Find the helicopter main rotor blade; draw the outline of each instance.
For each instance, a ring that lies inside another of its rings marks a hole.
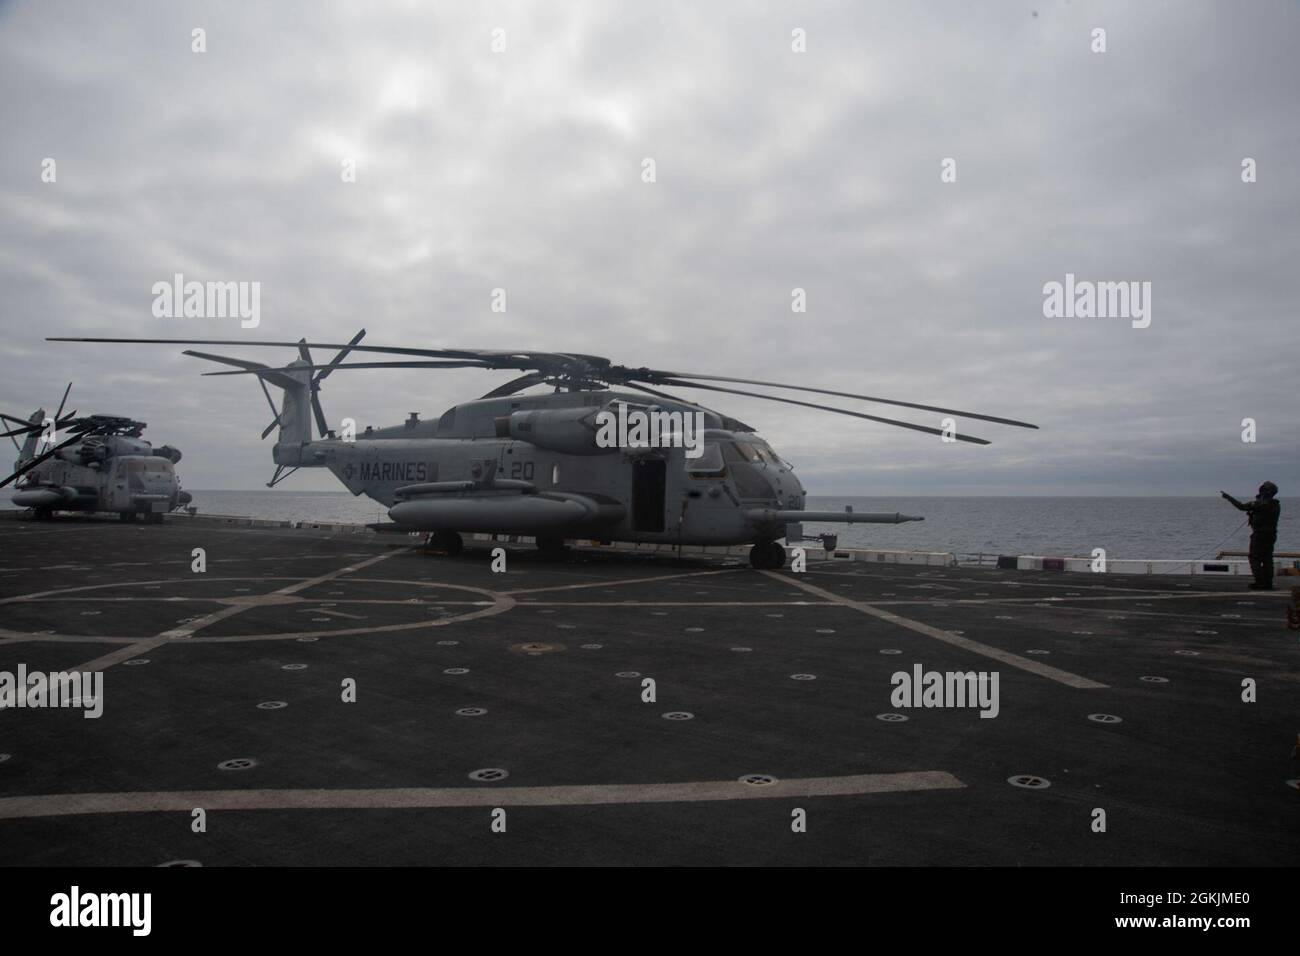
[[[632,389],[666,400],[703,409],[703,407],[694,402],[684,399],[629,381],[621,384],[623,384]]]
[[[24,429],[30,426],[30,423],[18,418],[0,412],[0,421],[15,423],[20,425]],[[21,453],[21,447],[13,435],[26,432],[14,432],[5,432],[0,437],[10,437],[11,441],[15,448]]]
[[[247,363],[257,367],[238,371],[225,371],[202,373],[205,377],[254,374],[261,375],[267,372],[285,372],[323,370],[391,368],[478,368],[493,369],[493,366],[474,361],[400,361],[396,362],[357,362],[334,365],[293,366],[271,367],[253,363]],[[201,353],[185,352],[196,355]]]
[[[72,386],[72,382],[69,382],[54,417],[53,417],[56,422],[60,419],[69,393]]]
[[[29,432],[40,432],[45,426],[44,421],[32,421],[28,419],[18,419],[11,415],[6,415],[0,411],[0,420],[9,421],[19,426],[11,432],[0,432],[0,438],[8,438]],[[52,419],[48,419],[55,423],[55,428],[61,428],[77,417],[77,410],[73,409],[65,415],[57,415]],[[60,402],[59,409],[60,413],[64,408]],[[68,398],[68,393],[64,392],[64,399]],[[72,384],[67,387],[72,389]]]
[[[1017,420],[954,409],[813,387],[739,378],[698,374],[639,369],[630,371],[634,374],[649,372],[651,382],[659,377],[755,385],[780,388],[861,400],[956,416],[1029,429],[1038,429],[1037,425]]]
[[[31,432],[43,430],[46,426],[42,423],[23,423],[19,428],[0,433],[0,437],[9,437],[27,434]],[[18,421],[9,416],[5,415],[1,417],[11,421]]]
[[[292,368],[280,369],[273,369],[260,363],[192,350],[185,350],[183,354],[222,364],[233,366],[245,370],[245,373],[257,374],[281,388],[294,388],[301,384],[298,380],[292,378],[282,372],[294,370]]]
[[[258,382],[273,413],[273,419],[269,425],[265,428],[261,434],[261,439],[264,440],[281,422],[280,412],[276,408],[266,384],[265,378],[258,377]]]
[[[361,329],[353,338],[350,342],[347,348],[340,350],[326,367],[316,377],[317,382],[323,381],[343,360],[347,356],[366,334],[366,329]]]
[[[754,429],[728,416],[695,402],[680,398],[627,380],[621,384],[627,387],[659,398],[699,409],[714,415],[725,422],[732,421],[737,425],[744,426],[737,430],[753,432]]]
[[[320,436],[325,437],[328,433],[327,423],[319,397],[320,383],[339,365],[352,349],[367,333],[362,329],[352,338],[347,347],[339,350],[330,362],[313,376],[310,383],[311,393],[311,403],[314,417]],[[300,344],[300,354],[307,363],[315,369],[306,344]]]
[[[533,385],[540,384],[546,381],[547,375],[533,372],[517,378],[497,387],[480,397],[480,400],[485,399],[505,396],[514,394]]]
[[[776,396],[685,381],[669,380],[666,384],[677,387],[696,388],[769,400],[832,412],[944,437],[947,433],[940,429],[908,422],[877,416],[845,409]],[[959,441],[983,445],[991,444],[988,440],[962,434],[953,434],[949,436]]]
[[[256,374],[283,387],[288,378],[282,373],[298,370],[322,372],[311,381],[317,423],[324,421],[314,394],[319,380],[337,368],[441,368],[474,367],[496,369],[513,368],[540,374],[538,381],[579,384],[667,385],[682,388],[695,388],[764,399],[837,413],[935,435],[946,435],[940,429],[830,406],[703,383],[718,382],[755,385],[849,398],[1031,429],[1038,426],[1023,421],[931,405],[785,383],[612,365],[607,358],[577,353],[462,349],[435,349],[358,345],[359,335],[349,343],[337,343],[224,340],[136,339],[85,337],[50,337],[48,341],[131,344],[223,345],[295,348],[308,364],[280,368],[187,350],[188,354],[234,366],[242,371],[207,373],[212,375],[233,374]],[[325,367],[310,364],[310,347],[417,357],[458,360],[342,363],[339,355]],[[496,396],[534,384],[533,376],[524,376],[488,394]],[[985,439],[959,434],[954,439],[975,444],[990,444]]]
[[[20,428],[0,433],[0,437],[10,437],[43,430],[47,427],[44,421],[33,423],[0,413],[0,419],[20,424]],[[52,420],[56,430],[75,420],[76,410],[74,409],[66,415],[56,420]]]
[[[525,350],[429,349],[406,347],[389,347],[340,343],[269,341],[163,339],[147,338],[65,337],[47,337],[47,341],[111,344],[227,345],[231,346],[299,348],[300,344],[313,348],[355,351],[434,358],[471,359],[485,363],[487,367],[529,369],[568,367],[578,364],[608,365],[609,360],[601,357]]]
[[[325,438],[328,432],[327,422],[318,396],[317,390],[313,387],[311,390],[311,406],[318,432],[319,438]]]

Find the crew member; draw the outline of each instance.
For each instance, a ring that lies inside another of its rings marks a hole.
[[[1244,504],[1224,491],[1221,496],[1238,509],[1246,512],[1251,529],[1249,552],[1250,566],[1255,579],[1249,588],[1257,590],[1273,590],[1273,555],[1280,513],[1280,504],[1276,499],[1278,488],[1272,481],[1266,481],[1261,485],[1254,501]]]

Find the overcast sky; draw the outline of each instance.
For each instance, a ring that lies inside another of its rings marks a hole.
[[[981,448],[787,405],[681,391],[757,426],[818,494],[1249,494],[1263,478],[1300,492],[1300,5],[1293,2],[704,3],[694,2],[43,3],[0,4],[0,409],[16,415],[55,405],[68,379],[78,410],[129,415],[149,422],[147,437],[182,447],[187,488],[259,488],[272,473],[265,401],[252,380],[198,377],[210,368],[174,348],[46,344],[45,335],[345,340],[365,326],[368,344],[538,349],[603,354],[621,363],[808,383],[1031,420],[1040,432],[960,422],[995,443]],[[509,379],[511,372],[340,371],[321,394],[330,423],[395,424],[415,409],[428,419]],[[188,280],[261,282],[261,326],[245,330],[235,318],[154,318],[152,286],[180,271]],[[1137,330],[1127,318],[1045,318],[1043,285],[1066,277],[1152,283],[1151,327]],[[328,473],[302,471],[281,488],[336,489]],[[792,289],[806,289],[807,313],[791,312]],[[1244,417],[1257,420],[1257,443],[1241,442]],[[955,158],[957,182],[941,183],[941,161]],[[1257,183],[1242,183],[1243,158],[1256,160]],[[492,289],[506,289],[506,312],[492,312]],[[281,353],[231,348],[226,352],[267,360]],[[891,416],[887,407],[845,401],[846,407]],[[192,52],[194,28],[206,30],[206,53]],[[1092,52],[1096,27],[1105,28],[1106,53]],[[342,182],[345,159],[356,160],[356,183]],[[42,182],[44,159],[55,159],[56,182]],[[655,160],[656,182],[643,182],[644,159]]]

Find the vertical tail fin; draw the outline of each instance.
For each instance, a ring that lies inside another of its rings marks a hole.
[[[26,421],[15,417],[0,413],[0,422],[6,423],[0,430],[10,424],[20,426],[6,432],[20,454],[15,468],[21,468],[24,463],[31,460],[58,442],[58,428],[74,419],[75,411],[70,412],[65,417],[63,413],[72,385],[71,381],[65,389],[57,410],[53,417],[48,417],[44,408],[39,408],[30,415]],[[26,434],[23,444],[19,446],[15,435]]]
[[[272,425],[279,422],[279,433],[273,451],[273,459],[277,464],[298,466],[302,464],[302,449],[312,441],[311,424],[312,385],[310,371],[304,368],[280,374],[289,379],[287,383],[273,382],[283,389],[281,406]],[[290,366],[308,364],[296,360]]]
[[[38,444],[46,433],[45,429],[36,429],[28,433],[23,442],[19,451],[19,457],[15,465],[15,469],[20,468],[22,464],[34,458],[38,452]],[[33,425],[41,425],[46,421],[46,411],[42,408],[37,410],[28,418],[28,422]]]

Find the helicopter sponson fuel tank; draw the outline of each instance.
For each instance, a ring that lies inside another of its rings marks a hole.
[[[77,489],[67,486],[56,487],[37,487],[18,491],[13,494],[11,500],[14,505],[24,508],[56,510],[75,509],[78,501],[81,496]]]
[[[540,492],[533,483],[507,479],[497,479],[489,483],[466,482],[438,482],[399,487],[394,492],[399,501],[389,509],[389,517],[403,527],[423,531],[470,530],[478,528],[506,528],[513,534],[558,536],[582,533],[598,534],[626,518],[626,508],[617,500],[596,495],[557,491]]]

